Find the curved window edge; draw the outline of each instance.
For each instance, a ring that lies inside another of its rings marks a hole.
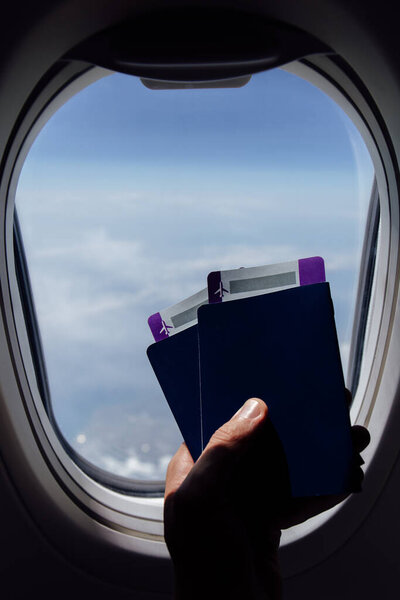
[[[29,274],[17,211],[15,207],[13,228],[14,240],[14,253],[16,277],[19,291],[32,361],[39,393],[52,426],[64,449],[72,460],[90,477],[99,483],[108,487],[114,491],[137,496],[154,497],[162,497],[164,493],[165,483],[157,480],[149,482],[126,478],[109,472],[96,466],[74,450],[61,431],[53,412],[49,387],[45,360],[32,292]]]
[[[59,443],[50,423],[46,423],[46,419],[38,404],[38,398],[30,381],[29,388],[25,385],[20,387],[33,396],[28,410],[35,411],[40,415],[36,422],[43,427],[43,437],[41,441],[45,447],[44,452],[54,453],[53,461],[58,464],[57,475],[69,489],[73,497],[84,497],[84,503],[93,505],[95,500],[110,511],[108,525],[112,526],[111,521],[118,522],[118,515],[128,516],[128,520],[136,513],[139,520],[152,520],[158,523],[158,534],[154,534],[158,542],[162,541],[162,503],[161,498],[134,498],[124,497],[116,491],[108,490],[92,481],[89,477],[84,477],[72,462],[70,457],[63,457],[59,447]],[[287,567],[288,561],[284,551],[296,552],[297,557],[298,547],[304,543],[309,544],[310,535],[318,530],[320,536],[323,529],[329,526],[329,531],[334,531],[338,521],[338,513],[344,513],[348,506],[351,514],[355,512],[350,507],[355,504],[350,500],[328,513],[324,514],[315,521],[310,521],[299,527],[283,540],[283,560],[289,573],[292,569]],[[29,144],[20,152],[22,145],[27,133],[22,138],[16,135],[14,148],[15,156],[10,167],[10,177],[13,169],[13,183],[9,186],[8,220],[7,230],[8,242],[6,239],[7,251],[9,282],[11,290],[10,305],[12,306],[17,294],[15,282],[12,283],[13,261],[10,257],[10,242],[13,238],[10,229],[10,219],[13,220],[13,194],[15,190],[18,170],[22,165],[28,149]],[[40,126],[37,119],[40,115],[40,121],[47,120],[52,112],[57,109],[53,106],[49,106],[50,97],[49,90],[45,88],[42,93],[44,102],[40,110],[33,110],[33,114],[28,114],[25,121],[27,130],[31,131],[30,138],[35,137]],[[329,59],[320,58],[318,67],[314,70],[312,66],[299,63],[293,63],[284,68],[304,77],[315,84],[315,76],[320,83],[317,87],[325,88],[329,78],[321,74],[320,64],[329,63]],[[19,340],[13,348],[14,352],[21,352],[22,358],[22,365],[26,363],[27,344],[26,339],[21,341],[24,336],[21,332],[22,324],[20,316],[16,315],[16,311],[11,310],[16,327],[15,340]],[[343,533],[343,527],[339,527],[341,531],[339,542],[337,534],[333,536],[333,540],[323,557],[319,549],[317,553],[311,551],[313,557],[312,564],[319,562],[350,536],[356,524]],[[385,190],[386,186],[386,177],[385,170],[381,163],[378,168],[377,179],[380,192],[384,191],[384,201],[389,206],[388,194]],[[385,266],[385,277],[388,272],[388,247],[378,249],[376,263]],[[339,96],[343,100],[335,84],[335,77],[330,77],[330,95],[337,101]],[[304,559],[307,564],[297,561],[296,573],[310,566],[310,552],[307,552]],[[381,330],[381,314],[383,310],[383,306],[373,306],[379,322],[378,330]],[[64,86],[59,86],[70,98],[72,91],[68,87],[68,82],[64,80]],[[75,77],[73,81],[75,92],[85,86]],[[375,382],[369,381],[370,387],[375,387],[367,399],[376,398]],[[66,101],[66,96],[62,99],[53,93],[52,98],[59,104]],[[381,159],[379,152],[375,150],[375,158],[377,166]],[[390,223],[390,216],[386,208],[386,223]],[[383,295],[385,302],[392,301],[387,294]],[[371,497],[367,497],[365,504],[371,506]],[[23,378],[27,375],[21,371],[18,376]],[[98,69],[92,69],[90,74],[93,78],[94,72]],[[361,513],[364,517],[368,507]],[[386,240],[385,236],[380,236],[381,240]],[[379,362],[376,358],[374,351],[374,361]],[[358,113],[353,105],[352,110]],[[339,105],[343,106],[343,102],[339,101]],[[94,511],[101,509],[93,507]],[[349,520],[346,516],[344,523]],[[74,480],[76,484],[74,489]]]
[[[359,281],[351,341],[348,371],[348,385],[354,399],[356,394],[360,378],[364,347],[366,341],[367,335],[369,308],[372,296],[376,261],[378,244],[380,220],[380,205],[378,187],[375,179],[374,179],[367,219],[361,258]]]

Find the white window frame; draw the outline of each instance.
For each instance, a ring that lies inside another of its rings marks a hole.
[[[0,240],[4,252],[0,264],[3,319],[11,361],[1,367],[4,415],[8,427],[10,447],[16,449],[16,471],[20,486],[34,496],[31,501],[34,511],[44,504],[53,515],[59,515],[65,522],[59,529],[71,527],[84,545],[108,553],[118,551],[121,556],[151,557],[157,561],[164,561],[169,557],[163,538],[163,499],[128,496],[114,491],[93,480],[74,463],[61,445],[46,413],[37,388],[15,273],[13,250],[13,221],[15,193],[19,174],[31,144],[44,124],[59,107],[82,88],[110,72],[105,70],[72,63],[65,65],[50,79],[27,108],[8,150],[0,195],[6,210],[0,216],[5,223]],[[347,113],[358,128],[370,152],[374,164],[381,206],[381,227],[365,350],[358,389],[351,411],[352,422],[368,425],[373,439],[365,454],[367,477],[363,494],[353,496],[339,506],[284,533],[281,554],[284,575],[290,576],[300,572],[323,560],[343,544],[352,535],[371,509],[387,477],[396,455],[388,445],[382,446],[380,442],[391,412],[395,383],[387,376],[391,368],[398,370],[397,360],[400,350],[391,351],[392,332],[399,318],[396,314],[399,216],[398,211],[396,178],[389,145],[373,110],[350,75],[326,55],[303,62],[290,63],[285,69],[311,82],[333,98]]]

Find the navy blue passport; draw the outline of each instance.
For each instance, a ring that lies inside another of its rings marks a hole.
[[[183,437],[194,460],[200,456],[202,450],[201,443],[199,372],[199,363],[197,325],[193,325],[177,334],[155,343],[148,347],[147,354],[153,369]]]
[[[296,497],[343,493],[351,490],[351,478],[354,456],[350,433],[350,424],[330,291],[328,283],[319,283],[219,304],[203,305],[198,312],[198,333],[199,337],[202,423],[205,446],[214,431],[231,417],[249,397],[261,397],[269,406],[269,416],[283,445],[288,465],[292,495]]]

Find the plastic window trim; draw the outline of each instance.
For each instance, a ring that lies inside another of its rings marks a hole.
[[[31,143],[42,126],[61,104],[86,85],[109,72],[102,69],[89,69],[85,64],[65,64],[39,91],[23,115],[8,155],[9,185],[6,224],[6,237],[11,309],[9,327],[16,328],[17,335],[13,339],[13,351],[21,356],[24,368],[20,373],[22,395],[36,431],[38,441],[55,477],[73,500],[86,511],[112,530],[124,531],[135,538],[151,541],[142,551],[159,556],[166,556],[165,547],[162,543],[162,498],[129,497],[106,488],[83,473],[64,451],[38,398],[39,392],[34,381],[34,374],[16,281],[10,274],[15,273],[12,246],[12,230],[15,190],[19,173]],[[368,114],[365,120],[359,116],[364,107],[362,94],[354,100],[346,91],[352,87],[352,80],[326,56],[311,61],[291,63],[284,68],[306,79],[329,94],[349,115],[358,127],[371,152],[375,166],[382,209],[381,221],[383,229],[393,226],[393,214],[390,210],[389,195],[398,192],[392,175],[391,180],[393,190],[389,189],[386,165],[390,163],[384,136],[380,137],[379,124],[371,134],[372,115]],[[377,251],[375,273],[384,274],[374,278],[371,300],[372,318],[368,318],[367,350],[360,373],[359,402],[353,402],[352,421],[366,423],[371,416],[371,405],[375,400],[384,351],[381,347],[388,335],[388,317],[383,314],[386,305],[386,313],[393,308],[393,289],[387,289],[386,284],[397,260],[387,230],[381,235]],[[294,548],[303,543],[313,546],[312,535],[319,537],[327,526],[333,532],[341,512],[352,514],[354,502],[350,501],[285,533],[283,540],[283,562],[287,563]],[[340,536],[333,535],[325,554],[343,542],[343,526]],[[296,572],[309,567],[309,560],[306,566],[297,561]],[[346,539],[351,535],[352,527],[344,534]],[[315,563],[323,559],[319,551]],[[341,521],[348,522],[346,515]],[[372,506],[368,498],[366,504]]]

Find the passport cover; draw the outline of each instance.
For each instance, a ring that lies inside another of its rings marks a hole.
[[[292,496],[336,494],[351,491],[351,476],[354,456],[350,432],[350,424],[329,284],[318,283],[224,303],[204,305],[198,310],[198,326],[200,365],[202,431],[205,446],[215,430],[232,417],[249,397],[261,397],[269,406],[269,417],[281,440],[287,458]]]
[[[193,325],[175,335],[159,341],[149,346],[147,350],[147,354],[153,369],[183,437],[194,460],[198,458],[202,451],[201,440],[200,407],[199,374],[199,362],[197,325]]]

